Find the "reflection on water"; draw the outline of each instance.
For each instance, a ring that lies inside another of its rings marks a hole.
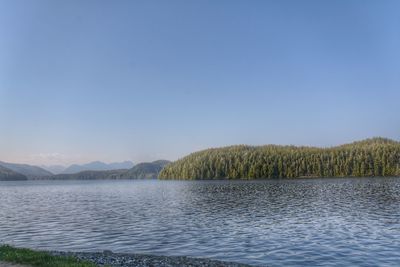
[[[309,179],[300,180],[240,181],[87,181],[9,182],[0,182],[0,242],[33,248],[82,251],[112,250],[116,252],[127,252],[206,257],[259,265],[285,266],[296,265],[321,265],[325,266],[352,265],[372,266],[381,265],[398,265],[400,261],[400,178]]]

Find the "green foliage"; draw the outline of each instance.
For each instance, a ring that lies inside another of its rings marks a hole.
[[[45,252],[38,251],[34,251],[29,249],[20,248],[16,248],[6,245],[2,245],[4,246],[0,246],[0,261],[11,262],[21,264],[26,264],[30,266],[45,267],[94,267],[97,265],[87,262],[81,261],[71,257],[57,256],[53,256]]]
[[[243,145],[209,149],[194,153],[166,166],[159,175],[159,179],[235,179],[280,178],[319,177],[340,177],[355,176],[359,177],[370,176],[400,176],[400,142],[382,138],[373,138],[336,147],[326,148],[269,145],[257,147]]]

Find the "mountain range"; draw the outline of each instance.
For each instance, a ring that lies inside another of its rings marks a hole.
[[[34,179],[52,176],[54,174],[44,169],[37,166],[30,165],[26,164],[22,164],[10,163],[0,161],[0,166],[1,166],[8,169],[25,176],[29,179]]]
[[[0,162],[0,180],[66,180],[89,179],[149,179],[156,178],[164,166],[171,162],[164,160],[160,160],[152,162],[140,163],[134,166],[132,162],[128,161],[117,163],[106,164],[98,161],[82,165],[73,165],[65,170],[63,171],[72,173],[67,173],[53,174],[47,170],[39,167],[25,164],[21,164]]]
[[[99,161],[96,161],[81,165],[75,164],[74,164],[66,168],[62,171],[59,173],[66,174],[71,174],[78,173],[84,171],[103,171],[110,170],[125,169],[129,169],[133,167],[134,166],[133,162],[129,161],[110,163],[109,164]]]
[[[271,145],[257,146],[238,145],[226,147],[208,149],[196,152],[171,163],[165,160],[137,164],[133,166],[133,162],[127,162],[107,164],[100,162],[96,162],[80,165],[73,165],[66,169],[64,173],[55,175],[45,169],[31,165],[0,162],[0,180],[25,180],[48,179],[66,180],[81,179],[182,179],[186,180],[209,179],[249,179],[323,177],[367,177],[400,176],[400,142],[378,137],[332,147],[319,148],[315,147]]]
[[[156,179],[161,170],[171,162],[164,160],[159,160],[152,162],[140,163],[129,169],[102,170],[88,170],[70,174],[60,174],[49,177],[43,179],[60,180],[89,180],[112,179]]]
[[[142,163],[137,164],[126,172],[122,174],[121,178],[125,178],[126,179],[131,177],[135,177],[137,179],[153,179],[157,178],[162,169],[168,164],[170,163],[170,161],[164,160],[158,160],[158,161]]]
[[[38,166],[54,174],[58,174],[63,172],[66,168],[66,166],[62,165],[42,165]]]
[[[25,175],[15,172],[12,170],[2,166],[0,166],[0,181],[8,181],[23,180],[27,180],[27,178]]]

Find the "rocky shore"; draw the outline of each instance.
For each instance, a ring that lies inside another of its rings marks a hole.
[[[161,256],[137,254],[114,253],[110,251],[98,252],[90,253],[92,252],[69,252],[51,251],[49,253],[55,256],[71,256],[82,260],[89,261],[99,266],[107,266],[130,267],[179,267],[183,266],[198,267],[249,267],[250,265],[206,259],[202,258],[193,258],[181,256]]]

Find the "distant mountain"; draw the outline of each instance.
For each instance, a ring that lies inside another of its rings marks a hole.
[[[158,175],[165,166],[170,163],[170,161],[164,160],[159,160],[157,161],[145,163],[139,163],[129,170],[122,175],[122,178],[129,179],[154,179],[158,177]]]
[[[27,180],[27,178],[26,176],[9,169],[2,166],[0,166],[0,181],[8,181],[23,180]]]
[[[60,180],[90,180],[113,179],[148,179],[157,178],[158,175],[163,168],[165,166],[171,162],[164,160],[159,160],[154,162],[146,163],[141,163],[128,170],[126,169],[109,170],[87,171],[82,171],[77,173],[63,174],[54,175],[50,177],[46,177],[43,179]]]
[[[68,174],[62,174],[54,175],[50,177],[49,177],[45,179],[56,180],[94,180],[115,179],[121,179],[122,175],[128,170],[106,170],[104,171],[83,171],[78,173]]]
[[[42,165],[40,167],[54,174],[59,174],[63,172],[66,168],[65,166],[61,165],[52,165],[48,166]]]
[[[35,166],[24,164],[20,164],[1,162],[0,160],[0,166],[4,167],[13,171],[20,174],[24,175],[29,179],[35,179],[43,177],[48,177],[53,175],[54,174],[42,168]]]
[[[121,162],[109,163],[108,165],[110,170],[125,169],[129,169],[133,167],[134,165],[134,163],[130,161],[123,161],[125,162]]]
[[[130,161],[126,161],[118,163],[112,163],[108,164],[103,162],[98,161],[94,161],[86,164],[81,165],[75,164],[70,166],[63,171],[62,170],[62,174],[71,174],[78,173],[84,171],[103,171],[107,170],[124,169],[129,169],[133,167],[135,165]]]

